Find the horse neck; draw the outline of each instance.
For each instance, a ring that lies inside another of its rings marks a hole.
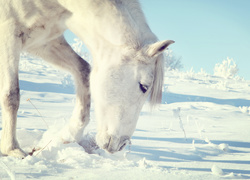
[[[156,37],[151,31],[147,24],[144,16],[141,10],[140,6],[136,0],[115,0],[76,0],[70,4],[66,5],[70,10],[73,14],[66,23],[69,28],[81,39],[82,39],[93,55],[97,53],[102,54],[108,51],[105,50],[114,48],[114,51],[118,47],[124,47],[134,49],[139,49],[146,44],[151,43],[156,41]]]

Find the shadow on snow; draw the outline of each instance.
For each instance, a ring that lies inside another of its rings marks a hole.
[[[246,160],[234,160],[236,159],[228,160],[211,160],[204,158],[207,156],[216,156],[219,154],[211,154],[207,152],[206,151],[206,146],[204,150],[204,152],[198,150],[203,150],[198,148],[197,147],[198,152],[195,150],[185,154],[183,153],[179,153],[168,149],[164,150],[164,148],[160,149],[156,149],[155,147],[145,147],[132,145],[131,148],[132,152],[131,153],[139,154],[143,154],[144,157],[149,160],[161,161],[170,162],[185,162],[196,161],[201,162],[201,161],[205,162],[222,163],[243,164],[250,164],[250,161]],[[140,140],[157,141],[161,141],[175,143],[188,144],[192,145],[193,138],[189,138],[186,140],[182,138],[162,138],[133,136],[132,140],[133,139]],[[248,142],[232,141],[222,141],[214,140],[216,141],[211,141],[213,144],[218,145],[222,143],[225,143],[229,145],[229,147],[246,148],[248,148],[243,153],[246,153],[247,150],[250,154],[250,143]],[[246,174],[250,174],[250,170],[230,170],[230,172]],[[204,145],[208,144],[202,140],[199,140],[195,139],[195,144],[206,144]],[[241,153],[240,151],[229,150],[229,153]],[[189,170],[199,171],[198,169],[190,168]],[[204,171],[204,170],[199,169],[200,171]],[[188,168],[184,168],[182,169],[187,169],[188,171]],[[211,169],[208,170],[211,171]],[[227,170],[224,171],[227,172]]]
[[[208,97],[203,96],[187,95],[165,92],[164,94],[163,92],[162,103],[166,103],[167,102],[168,104],[180,102],[210,102],[222,105],[229,105],[238,107],[241,106],[249,106],[250,102],[250,100],[244,99],[223,99]]]
[[[22,90],[38,92],[45,92],[58,93],[71,94],[75,94],[74,89],[74,87],[64,87],[63,85],[51,83],[38,83],[32,82],[21,80],[19,81],[20,85],[20,89]]]

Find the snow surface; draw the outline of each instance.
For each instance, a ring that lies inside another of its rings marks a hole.
[[[0,155],[0,179],[92,179],[130,179],[169,179],[173,180],[178,179],[250,179],[250,82],[240,78],[227,79],[207,74],[203,71],[195,74],[192,70],[188,72],[170,71],[166,73],[162,104],[151,113],[147,104],[143,107],[136,130],[132,138],[132,144],[121,152],[111,155],[102,150],[96,148],[95,144],[96,124],[93,107],[91,111],[91,121],[84,133],[84,139],[82,146],[75,143],[63,144],[61,138],[66,132],[64,128],[67,124],[74,106],[75,100],[73,82],[71,76],[47,64],[41,60],[23,56],[20,62],[20,74],[21,102],[18,114],[17,136],[21,147],[27,152],[31,152],[36,149],[32,156],[20,159]],[[0,131],[2,126],[2,121],[0,121]]]

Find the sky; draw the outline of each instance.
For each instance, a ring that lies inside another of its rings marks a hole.
[[[197,0],[159,0],[155,1],[151,0],[140,0],[142,8],[147,19],[149,25],[152,30],[160,40],[171,39],[177,42],[170,47],[175,57],[180,57],[182,62],[184,71],[190,70],[192,67],[195,72],[199,72],[202,67],[208,73],[213,74],[213,70],[216,63],[220,63],[228,57],[233,59],[236,63],[239,69],[239,75],[245,79],[250,80],[250,0],[211,0],[207,1]],[[73,38],[71,34],[68,32],[65,34],[67,39]]]

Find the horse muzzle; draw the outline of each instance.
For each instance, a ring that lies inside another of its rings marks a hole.
[[[123,150],[126,146],[127,144],[131,144],[130,137],[126,136],[121,136],[123,137],[117,138],[116,136],[112,136],[112,134],[109,138],[109,141],[105,144],[104,144],[103,148],[109,152],[110,153],[115,153],[115,152]]]

